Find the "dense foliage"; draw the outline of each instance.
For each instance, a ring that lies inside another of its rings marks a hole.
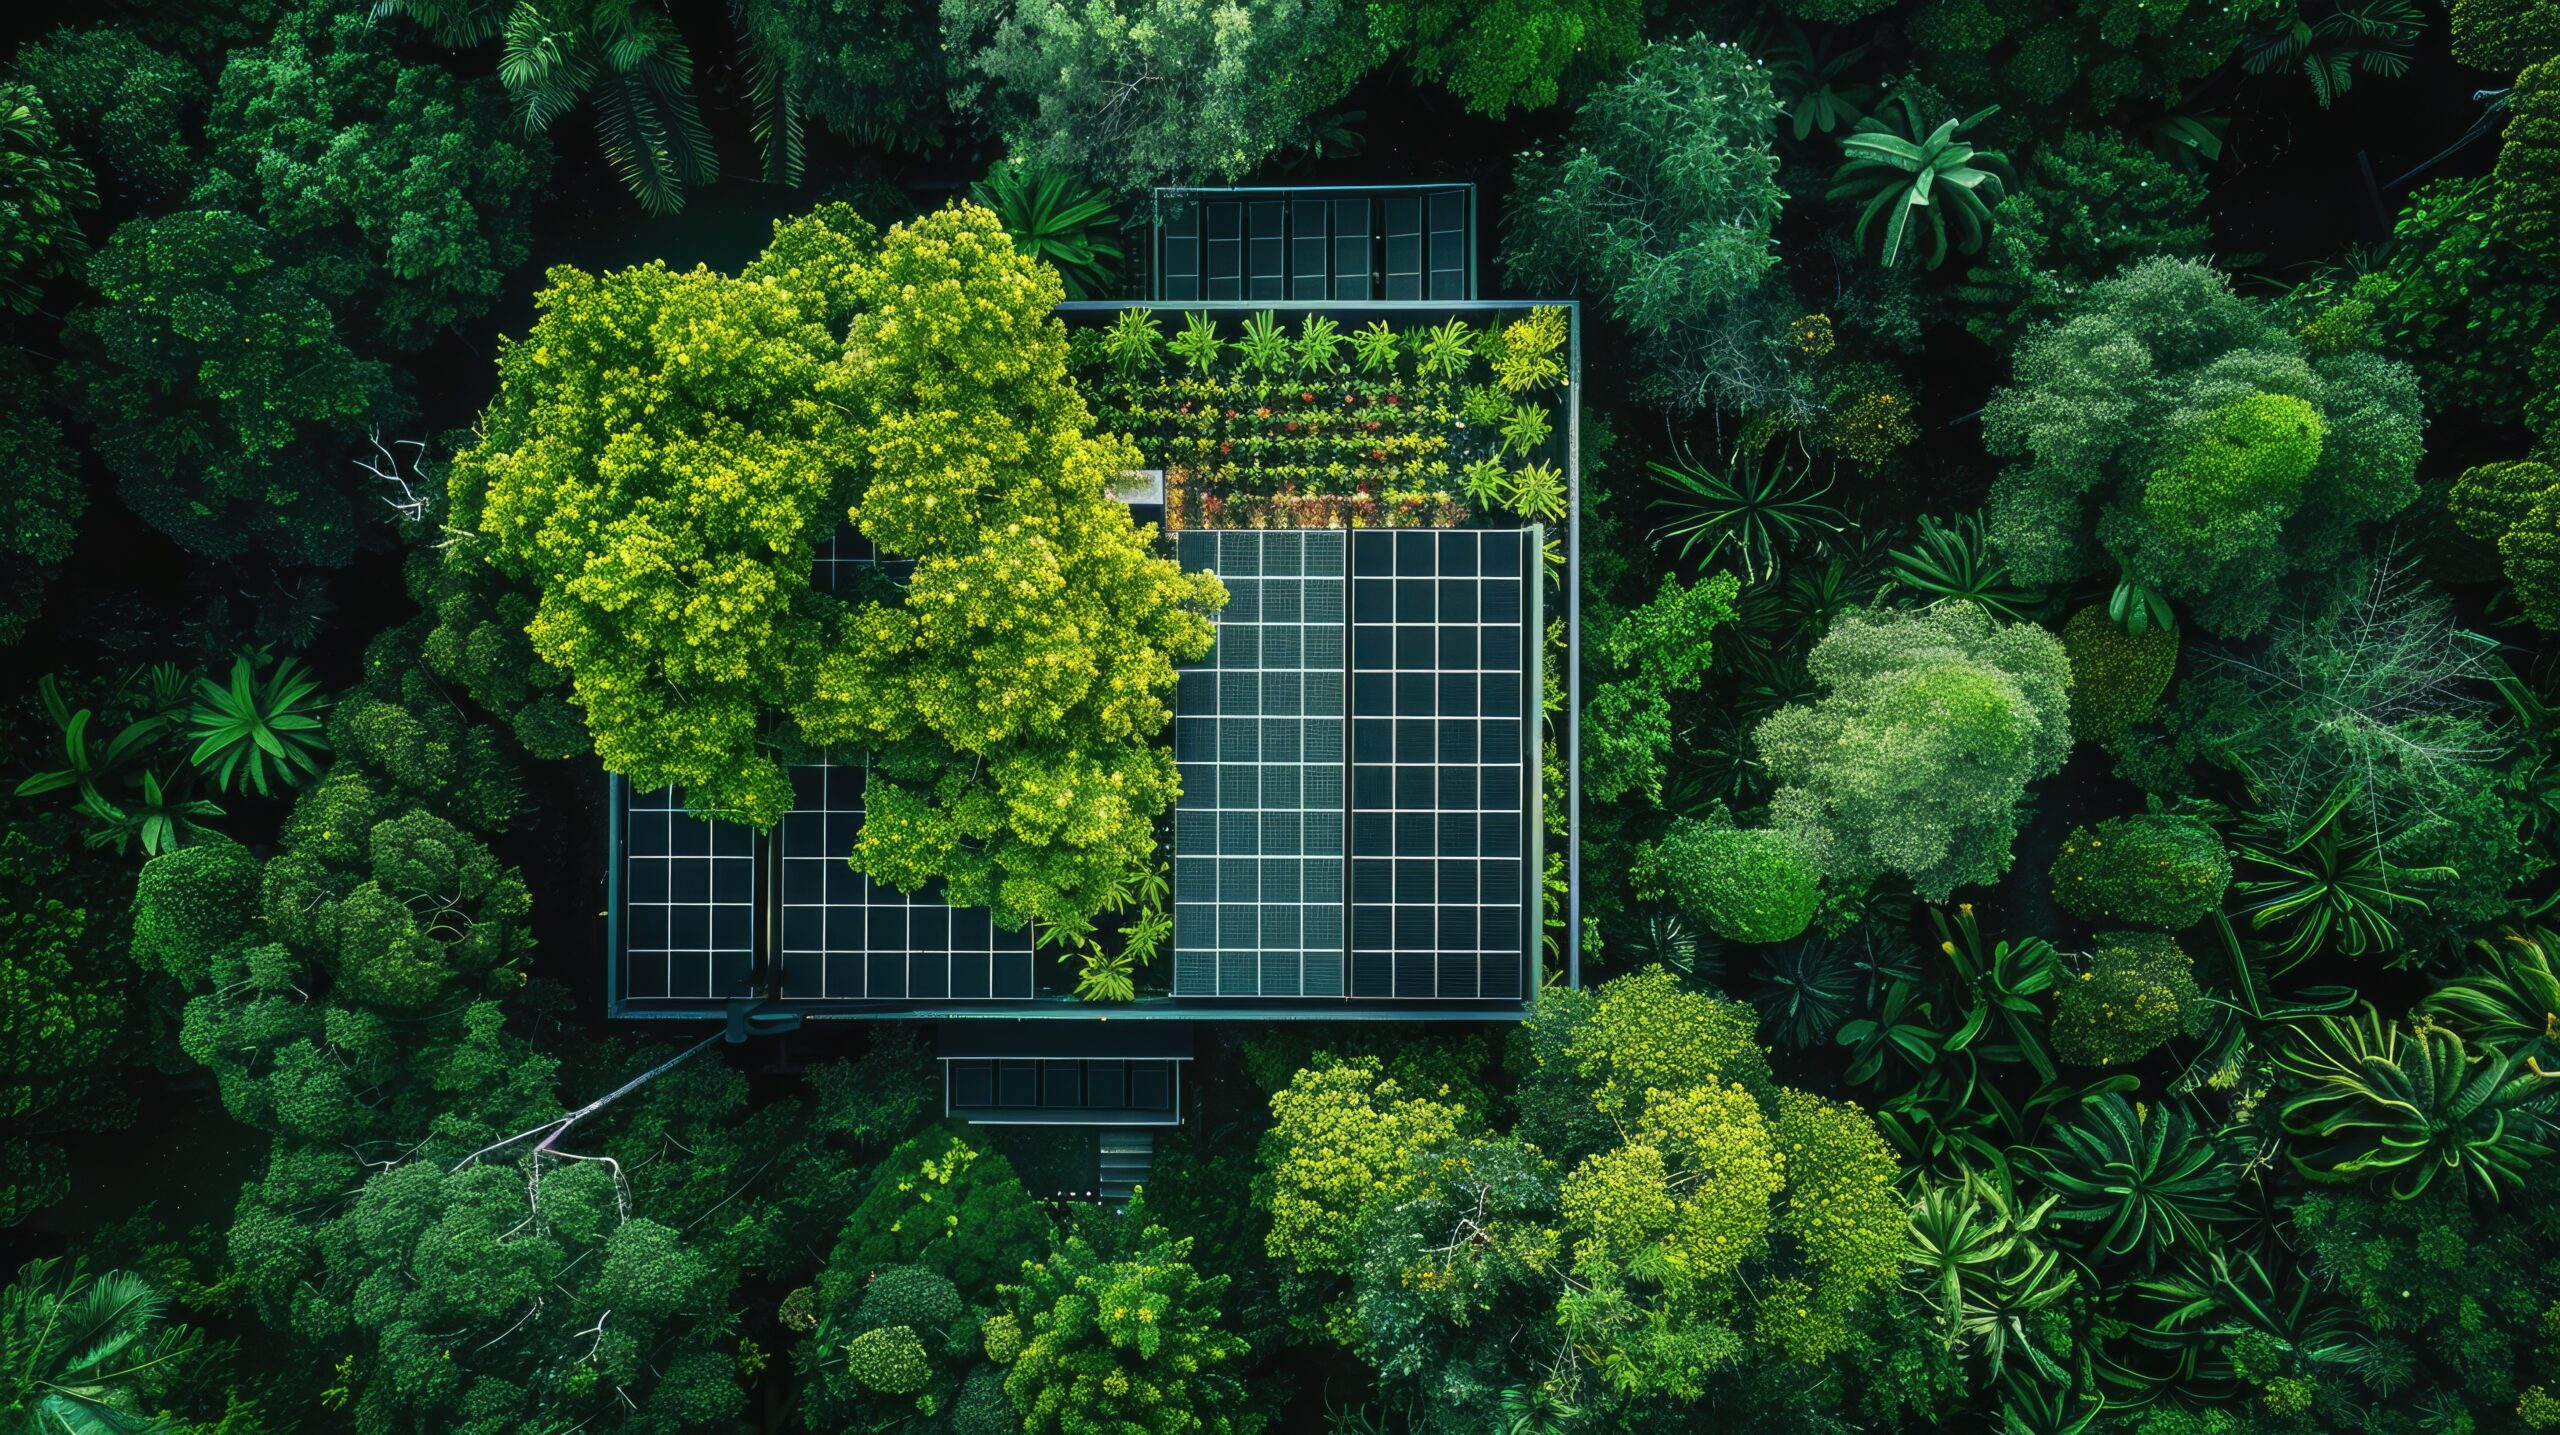
[[[2560,1423],[2560,155],[2560,5],[2516,0],[111,0],[21,15],[0,89],[0,1226],[0,1426],[53,1432],[1021,1435],[1922,1435],[2524,1435]],[[600,855],[644,811],[749,930],[747,962],[678,878]],[[1027,1021],[925,1026],[1030,970]],[[1305,996],[1173,998],[1215,933],[1219,981]],[[1262,206],[1196,209],[1163,187],[1262,185]],[[1330,604],[1333,553],[1393,557]],[[1520,1004],[1457,995],[1517,955]],[[704,997],[638,995],[651,962]],[[1187,570],[1204,538],[1255,568]],[[1379,966],[1428,1005],[1370,1001]]]

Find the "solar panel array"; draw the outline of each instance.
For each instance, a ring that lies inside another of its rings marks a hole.
[[[757,900],[755,831],[744,824],[699,818],[687,812],[677,789],[665,786],[648,792],[630,792],[623,816],[624,996],[639,1000],[721,1000],[747,994],[754,965]]]
[[[1230,591],[1209,659],[1178,678],[1175,750],[1183,781],[1174,846],[1174,991],[1177,996],[1332,997],[1342,996],[1345,562],[1346,534],[1338,531],[1220,530],[1179,534],[1178,556],[1185,569],[1214,571]]]
[[[1527,857],[1533,693],[1526,677],[1536,536],[1530,531],[1412,531],[1356,533],[1351,558],[1351,996],[1400,1000],[1520,999],[1532,874]]]
[[[1173,302],[1256,301],[1471,300],[1472,195],[1464,185],[1422,190],[1399,187],[1372,191],[1312,190],[1158,190],[1154,298]]]
[[[1174,743],[1183,782],[1173,840],[1173,993],[1177,998],[1517,1002],[1525,996],[1539,880],[1535,852],[1539,534],[1534,530],[1192,530],[1176,537],[1183,567],[1217,572],[1230,592],[1210,655],[1180,673]],[[848,864],[863,822],[866,769],[822,760],[791,767],[795,805],[771,833],[687,814],[677,790],[623,791],[621,997],[642,1006],[714,1003],[753,994],[768,974],[787,1001],[858,1003],[1027,1000],[1038,993],[1029,933],[998,931],[985,910],[953,908],[935,885],[910,895],[873,882]],[[874,559],[850,531],[821,550],[819,576],[832,589]]]
[[[791,768],[796,802],[773,836],[772,855],[781,867],[781,996],[792,1000],[877,1001],[1023,999],[1033,995],[1032,950],[1027,931],[998,931],[985,909],[951,907],[935,882],[910,895],[874,882],[847,862],[861,829],[866,771],[862,766],[815,762]]]
[[[1174,836],[1174,995],[1179,997],[1344,997],[1389,1000],[1518,1001],[1523,995],[1535,865],[1529,856],[1535,692],[1529,680],[1537,535],[1526,531],[1190,531],[1178,536],[1183,566],[1215,571],[1231,592],[1209,658],[1181,673],[1175,745],[1184,785]]]

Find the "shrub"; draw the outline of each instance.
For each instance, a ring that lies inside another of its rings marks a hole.
[[[1808,658],[1807,675],[1826,691],[1816,702],[1791,706],[1760,723],[1753,737],[1780,788],[1771,806],[1775,826],[1803,840],[1823,874],[1859,884],[1887,872],[1907,875],[1924,898],[1941,900],[1958,885],[1992,880],[2008,867],[2017,825],[2016,809],[2030,781],[2058,771],[2069,748],[2069,661],[2054,636],[2030,625],[1998,625],[1974,603],[1944,603],[1918,611],[1854,611],[1844,614]]]
[[[904,1325],[872,1328],[859,1334],[846,1347],[847,1364],[853,1377],[862,1387],[890,1395],[913,1395],[925,1389],[932,1381],[932,1366],[915,1331]]]
[[[1778,831],[1737,829],[1683,818],[1647,856],[1637,877],[1665,892],[1689,916],[1729,941],[1767,945],[1792,939],[1809,925],[1819,901],[1818,874],[1797,840]]]
[[[1190,1262],[1191,1239],[1171,1239],[1161,1226],[1144,1225],[1126,1259],[1107,1259],[1078,1235],[1037,1263],[1025,1263],[1021,1284],[1007,1287],[1026,1338],[1004,1381],[1027,1435],[1243,1435],[1260,1427],[1246,1400],[1239,1369],[1251,1349],[1243,1339],[1218,1325],[1218,1301],[1229,1279],[1199,1276]]]
[[[855,1309],[872,1274],[894,1267],[919,1266],[948,1278],[966,1300],[984,1300],[999,1282],[1017,1271],[1024,1251],[1047,1246],[1049,1223],[1001,1152],[979,1149],[969,1129],[944,1122],[904,1142],[880,1162],[862,1199],[848,1218],[817,1284],[822,1309],[832,1312]]]
[[[1648,394],[1691,409],[1714,397],[1739,398],[1734,386],[1767,365],[1745,357],[1738,375],[1725,370],[1736,349],[1750,356],[1755,346],[1735,302],[1758,287],[1776,259],[1771,234],[1782,199],[1772,141],[1780,108],[1763,67],[1742,47],[1699,40],[1651,44],[1618,81],[1595,92],[1580,108],[1566,144],[1522,156],[1504,226],[1502,260],[1512,283],[1526,291],[1588,295],[1635,336]]]
[[[2266,625],[2290,576],[2332,570],[2356,547],[2358,525],[2395,514],[2415,496],[2421,411],[2414,377],[2405,366],[2362,353],[2313,354],[2262,305],[2234,293],[2226,277],[2200,263],[2154,258],[2093,286],[2060,324],[2034,333],[2016,355],[2016,383],[1993,394],[1983,417],[1990,450],[2017,458],[1993,487],[1987,514],[1993,540],[2023,582],[2051,587],[2119,571],[2185,604],[2199,624],[2220,636],[2245,637]]]
[[[2448,511],[2464,534],[2496,544],[2503,568],[2526,618],[2545,630],[2560,630],[2560,468],[2538,460],[2484,463],[2465,472],[2453,485],[2447,500]]]
[[[2139,814],[2103,820],[2095,829],[2077,826],[2063,843],[2050,871],[2054,900],[2063,910],[2084,921],[2133,923],[2175,931],[2194,924],[2218,908],[2232,875],[2231,860],[2214,828],[2197,818],[2156,814]]]
[[[2093,604],[2073,614],[2060,638],[2071,665],[2071,723],[2075,739],[2104,744],[2150,716],[2174,674],[2180,645],[2176,628],[2153,626],[2136,635],[2112,618],[2103,604]]]
[[[2210,240],[2203,213],[2206,196],[2204,182],[2110,132],[2074,131],[2036,149],[2021,170],[2020,183],[1994,207],[1995,221],[1982,253],[1957,290],[1967,328],[1985,342],[2007,348],[2029,325],[2054,319],[2087,287],[2141,258],[2200,256]]]
[[[920,1332],[941,1332],[961,1317],[965,1310],[955,1285],[945,1276],[920,1266],[901,1266],[875,1272],[864,1291],[855,1316],[858,1324],[867,1328],[904,1327]]]
[[[2210,1010],[2194,979],[2192,960],[2173,938],[2162,932],[2101,933],[2084,969],[2060,983],[2051,1030],[2054,1053],[2062,1061],[2084,1066],[2109,1066],[2136,1060],[2177,1034],[2198,1032]]]
[[[942,48],[961,83],[955,93],[1003,137],[1008,155],[1035,168],[1079,173],[1115,196],[1131,195],[1151,184],[1232,181],[1261,165],[1275,150],[1309,140],[1318,114],[1337,103],[1378,58],[1361,7],[1344,0],[1246,0],[1212,7],[1176,0],[1130,0],[1106,7],[1063,0],[944,0]]]
[[[2560,55],[2524,68],[2517,76],[2510,95],[2510,116],[2494,174],[2494,218],[2500,233],[2525,253],[2546,261],[2560,258]]]

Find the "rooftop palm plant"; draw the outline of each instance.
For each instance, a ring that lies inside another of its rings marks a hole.
[[[663,215],[683,208],[685,186],[711,182],[718,169],[694,93],[691,53],[672,17],[651,0],[518,0],[504,20],[499,75],[529,131],[539,133],[584,100],[593,104],[600,144],[610,165],[646,210]]]
[[[2310,83],[2318,103],[2325,109],[2350,89],[2357,71],[2390,79],[2407,73],[2417,41],[2426,29],[2426,16],[2412,0],[2311,0],[2293,7],[2280,23],[2247,36],[2242,49],[2243,69],[2254,75],[2298,68]]]
[[[186,1356],[194,1347],[193,1332],[163,1325],[164,1302],[140,1276],[118,1270],[94,1277],[76,1268],[61,1275],[58,1262],[38,1259],[21,1269],[18,1280],[0,1295],[0,1407],[14,1417],[10,1429],[70,1435],[116,1435],[162,1428],[161,1420],[143,1411],[136,1380],[149,1370]]]
[[[1994,221],[1990,205],[2004,197],[2005,156],[1993,151],[1980,151],[1957,137],[1998,111],[1993,105],[1964,118],[1946,120],[1923,136],[1919,112],[1906,94],[1894,96],[1903,121],[1899,133],[1881,111],[1864,119],[1840,142],[1845,160],[1835,173],[1829,199],[1864,201],[1854,238],[1863,248],[1871,226],[1880,217],[1885,220],[1881,260],[1889,267],[1897,262],[1916,224],[1928,230],[1928,267],[1936,268],[1946,259],[1952,225],[1966,254],[1979,251]]]
[[[1107,297],[1115,282],[1124,256],[1116,238],[1122,220],[1104,198],[1062,174],[1005,163],[971,187],[971,199],[996,214],[1019,252],[1056,267],[1071,301]]]

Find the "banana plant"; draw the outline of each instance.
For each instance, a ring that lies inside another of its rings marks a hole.
[[[1979,252],[1994,222],[1991,205],[2004,197],[2005,157],[1996,151],[1980,151],[1957,137],[1998,112],[1993,105],[1961,119],[1948,119],[1922,136],[1920,114],[1906,93],[1892,97],[1902,116],[1901,133],[1888,123],[1882,111],[1863,120],[1840,142],[1845,162],[1835,171],[1830,200],[1865,200],[1853,237],[1862,249],[1877,218],[1885,218],[1881,260],[1888,268],[1897,262],[1915,226],[1925,224],[1929,240],[1928,267],[1937,268],[1947,257],[1951,226],[1964,253]]]
[[[2047,1015],[2034,1000],[2055,987],[2063,973],[2058,953],[2049,941],[2034,937],[2015,943],[2002,939],[1985,949],[1971,903],[1960,904],[1952,921],[1943,910],[1933,910],[1931,915],[1941,937],[1940,948],[1951,966],[1965,1020],[1946,1042],[1947,1051],[1967,1050],[1995,1029],[2006,1036],[2006,1042],[1982,1046],[1982,1054],[1994,1060],[2023,1060],[2049,1085],[2059,1075],[2049,1051]]]
[[[2212,1227],[2236,1214],[2233,1196],[2239,1170],[2220,1134],[2203,1128],[2184,1103],[2172,1100],[2144,1109],[2113,1091],[2083,1104],[2073,1119],[2055,1126],[2051,1145],[2032,1149],[2028,1160],[2040,1183],[2056,1195],[2055,1220],[2096,1225],[2093,1247],[2110,1255],[2138,1257],[2152,1267],[2174,1248],[2208,1246]]]
[[[2280,1125],[2297,1143],[2289,1158],[2296,1170],[2316,1181],[2380,1183],[2396,1199],[2411,1199],[2425,1192],[2440,1175],[2478,1187],[2493,1200],[2524,1183],[2532,1163],[2554,1153],[2545,1140],[2560,1073],[2545,1069],[2534,1054],[2488,1047],[2475,1053],[2458,1033],[2427,1019],[2406,1025],[2386,1020],[2368,1001],[2357,1016],[2314,1018],[2276,1048],[2276,1066],[2298,1090],[2279,1108]]]

